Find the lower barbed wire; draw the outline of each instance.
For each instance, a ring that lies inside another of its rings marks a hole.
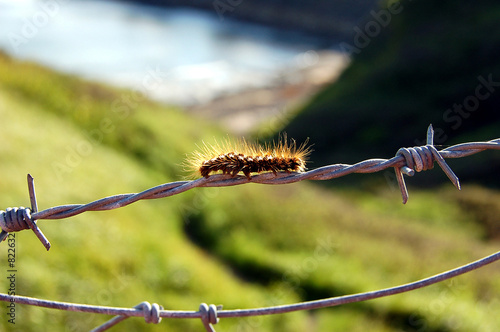
[[[469,272],[500,260],[500,251],[464,265],[433,276],[409,283],[388,288],[354,294],[296,303],[248,309],[242,309],[222,310],[222,306],[201,304],[198,311],[174,310],[166,310],[161,306],[157,304],[152,305],[147,302],[143,302],[133,308],[112,307],[54,301],[40,299],[17,295],[9,295],[0,293],[0,301],[16,303],[66,311],[113,315],[117,316],[91,331],[104,331],[129,317],[144,317],[146,323],[159,323],[162,318],[168,318],[201,319],[205,329],[209,332],[216,332],[212,325],[218,323],[220,318],[244,317],[282,314],[291,312],[324,308],[336,306],[390,296],[407,292],[435,284]]]

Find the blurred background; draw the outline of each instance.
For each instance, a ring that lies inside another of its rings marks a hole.
[[[184,179],[183,160],[202,143],[228,136],[264,142],[276,139],[281,131],[301,142],[308,138],[314,144],[308,168],[312,169],[334,163],[354,163],[369,158],[391,158],[400,147],[424,144],[427,125],[433,124],[439,149],[457,143],[498,139],[500,130],[500,4],[495,1],[375,1],[319,0],[314,2],[223,0],[122,1],[0,0],[0,179],[1,208],[29,205],[25,174],[30,173],[35,177],[39,209],[74,203],[85,203],[110,195],[141,191],[162,183]],[[277,305],[373,290],[414,281],[466,263],[497,251],[500,243],[500,155],[495,150],[448,162],[463,184],[458,192],[438,168],[407,179],[411,200],[403,206],[393,171],[353,175],[339,179],[279,186],[248,185],[223,188],[198,188],[170,198],[138,202],[114,211],[85,213],[62,221],[42,220],[38,223],[53,245],[48,253],[30,232],[16,233],[16,294],[39,298],[96,305],[130,307],[147,300],[173,310],[196,310],[201,302],[221,304],[227,309]],[[220,320],[216,331],[499,331],[500,266],[496,264],[428,288],[383,299],[326,309],[265,317]],[[15,325],[8,322],[5,305],[0,320],[0,331],[39,331],[41,327],[57,331],[89,331],[110,317],[67,312],[17,305]],[[166,320],[155,326],[138,319],[129,319],[114,329],[125,331],[202,331],[200,321]],[[2,267],[7,277],[7,248],[3,242]],[[6,276],[0,280],[0,292],[8,293]]]

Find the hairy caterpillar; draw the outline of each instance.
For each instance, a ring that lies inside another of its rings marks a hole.
[[[305,165],[308,157],[312,150],[310,146],[307,146],[307,140],[302,144],[298,146],[293,138],[289,143],[285,134],[276,142],[268,143],[264,145],[248,142],[244,139],[233,141],[227,139],[220,143],[216,142],[212,145],[204,142],[199,151],[195,151],[189,156],[186,164],[190,170],[206,178],[215,173],[229,174],[234,177],[239,173],[243,173],[251,181],[251,173],[273,172],[275,175],[279,172],[283,171],[288,173],[293,172],[302,172],[306,169]]]

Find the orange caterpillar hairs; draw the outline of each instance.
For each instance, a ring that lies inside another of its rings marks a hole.
[[[192,153],[188,158],[186,164],[190,170],[206,178],[215,173],[229,174],[234,177],[239,173],[243,173],[251,181],[251,173],[273,172],[275,174],[282,171],[289,173],[292,172],[302,172],[306,169],[305,165],[308,156],[312,151],[310,146],[307,146],[307,141],[297,147],[295,140],[291,139],[289,143],[285,134],[275,143],[262,145],[248,142],[244,139],[233,141],[227,139],[220,143],[216,142],[212,145],[204,143],[200,150]]]

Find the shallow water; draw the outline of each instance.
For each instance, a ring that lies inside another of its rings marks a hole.
[[[156,8],[114,1],[73,1],[51,0],[40,1],[28,0],[20,1],[0,0],[0,48],[15,57],[37,61],[58,70],[79,75],[85,78],[136,89],[162,101],[184,105],[203,103],[219,95],[251,87],[261,87],[275,84],[289,69],[311,64],[316,61],[314,51],[325,45],[325,41],[301,35],[296,32],[286,32],[226,19],[221,20],[217,15],[193,10]]]

